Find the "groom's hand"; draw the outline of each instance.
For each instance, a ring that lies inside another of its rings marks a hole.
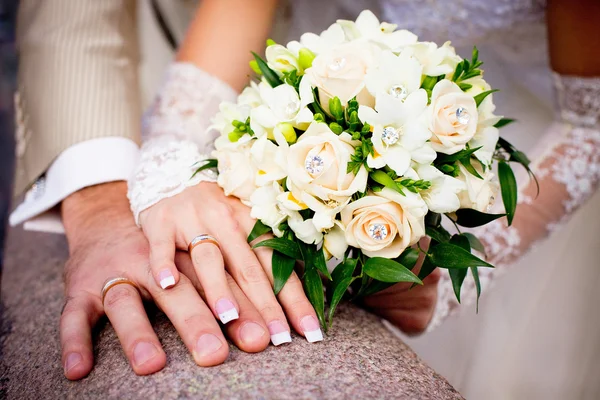
[[[221,330],[212,313],[198,293],[197,282],[190,281],[183,271],[179,285],[168,292],[157,288],[150,273],[148,244],[141,230],[135,225],[126,195],[126,182],[115,182],[83,189],[64,200],[62,206],[63,221],[69,245],[70,256],[65,268],[66,303],[61,318],[60,331],[62,350],[62,360],[66,377],[70,379],[81,379],[89,373],[93,366],[92,328],[103,315],[107,315],[135,372],[140,375],[156,372],[165,366],[166,356],[145,312],[142,300],[153,299],[169,318],[199,365],[208,366],[222,363],[228,357],[228,346]],[[259,314],[229,278],[232,291],[240,307],[240,318],[226,327],[226,333],[240,349],[250,352],[262,351],[268,344],[270,338]],[[139,291],[127,284],[116,285],[108,291],[102,305],[101,290],[106,280],[123,276],[139,286]]]

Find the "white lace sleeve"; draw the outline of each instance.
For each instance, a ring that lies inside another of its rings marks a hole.
[[[498,220],[474,231],[485,245],[487,257],[496,267],[495,269],[479,268],[483,292],[491,286],[493,280],[505,273],[519,258],[562,224],[596,191],[600,178],[600,78],[585,78],[555,75],[555,84],[558,97],[558,108],[560,115],[560,122],[555,122],[541,141],[540,156],[533,160],[531,167],[539,181],[540,191],[538,197],[535,183],[531,180],[519,193],[517,210],[512,226],[508,228],[504,219]],[[439,286],[438,306],[428,330],[435,328],[444,318],[476,300],[476,291],[472,279],[466,279],[461,295],[463,307],[459,307],[454,295],[449,275],[444,270]]]
[[[234,101],[237,95],[233,89],[217,78],[188,63],[174,63],[168,68],[164,84],[156,100],[143,119],[143,144],[139,162],[129,183],[128,195],[136,221],[139,225],[139,215],[142,211],[164,199],[179,194],[186,188],[204,181],[216,181],[216,176],[213,171],[209,170],[197,174],[192,178],[198,162],[207,158],[215,136],[209,129],[212,117],[216,114],[222,101]]]

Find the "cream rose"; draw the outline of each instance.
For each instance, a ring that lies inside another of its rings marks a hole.
[[[374,98],[365,87],[365,76],[369,68],[376,66],[375,61],[380,50],[376,45],[366,42],[353,42],[340,45],[324,53],[320,54],[313,60],[312,67],[306,70],[304,79],[309,79],[312,86],[318,88],[319,95],[321,104],[326,112],[329,112],[329,100],[337,96],[344,107],[355,95],[361,105],[374,106]]]
[[[250,154],[251,146],[251,142],[247,142],[239,145],[222,148],[212,154],[217,158],[218,164],[218,171],[219,173],[217,182],[227,196],[231,195],[237,197],[245,203],[248,204],[250,197],[256,188],[255,179],[257,171],[251,160]]]
[[[345,227],[345,239],[350,246],[360,248],[366,256],[374,257],[396,258],[409,246],[417,243],[419,239],[425,235],[424,218],[427,212],[427,207],[423,199],[417,194],[407,191],[405,197],[390,188],[385,188],[380,192],[370,194],[349,204],[341,213],[342,223]]]
[[[473,166],[482,177],[481,179],[473,175],[466,170],[463,165],[459,165],[460,171],[457,179],[465,183],[466,188],[457,194],[460,202],[460,208],[470,208],[482,212],[488,212],[494,202],[499,186],[497,182],[493,179],[494,175],[488,167],[484,173],[479,163],[474,162]]]
[[[300,136],[297,142],[289,147],[287,172],[293,194],[298,199],[303,199],[302,192],[305,192],[331,205],[342,203],[355,193],[366,189],[368,174],[363,166],[356,175],[347,172],[347,167],[351,156],[354,152],[353,141],[348,133],[336,134],[331,131],[327,125],[323,123],[313,122],[304,134]]]
[[[429,127],[432,133],[431,142],[433,148],[438,152],[449,154],[453,154],[464,149],[467,142],[471,140],[475,134],[478,122],[478,111],[475,101],[472,96],[466,94],[454,83],[448,80],[442,80],[436,84],[433,90],[431,98]]]

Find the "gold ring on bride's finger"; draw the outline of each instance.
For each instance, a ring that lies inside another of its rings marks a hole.
[[[188,251],[191,255],[193,248],[200,244],[202,244],[209,243],[214,245],[218,248],[220,249],[220,246],[218,242],[213,236],[206,234],[200,234],[192,239],[188,246]]]
[[[136,290],[140,291],[137,285],[132,281],[127,278],[123,277],[116,277],[118,278],[113,278],[106,281],[103,286],[101,293],[102,300],[102,304],[104,304],[105,297],[108,291],[115,286],[121,284],[127,284],[133,286]]]

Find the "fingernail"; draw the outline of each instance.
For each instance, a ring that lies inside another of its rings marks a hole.
[[[196,347],[196,352],[198,356],[206,356],[214,353],[222,347],[223,343],[215,335],[211,334],[204,334],[198,339]]]
[[[69,353],[66,358],[64,369],[65,373],[66,373],[70,370],[77,365],[82,362],[82,356],[78,353]]]
[[[273,345],[277,346],[284,343],[288,343],[292,341],[291,336],[289,331],[281,321],[276,320],[268,324],[268,328],[271,336],[271,341]]]
[[[307,316],[301,319],[300,324],[303,330],[306,340],[310,343],[321,341],[323,340],[323,335],[319,324],[317,320],[314,316]]]
[[[147,342],[140,342],[135,346],[133,354],[134,362],[137,367],[142,365],[157,355],[158,353],[156,346],[151,343]]]
[[[244,324],[240,332],[241,340],[246,343],[254,342],[264,336],[265,332],[264,328],[258,324],[253,322],[249,322]]]
[[[220,319],[223,324],[226,324],[231,321],[239,318],[238,312],[234,304],[230,300],[223,298],[216,303],[215,308]]]
[[[170,270],[164,270],[159,273],[159,277],[160,285],[162,289],[166,289],[175,285],[175,279]]]

